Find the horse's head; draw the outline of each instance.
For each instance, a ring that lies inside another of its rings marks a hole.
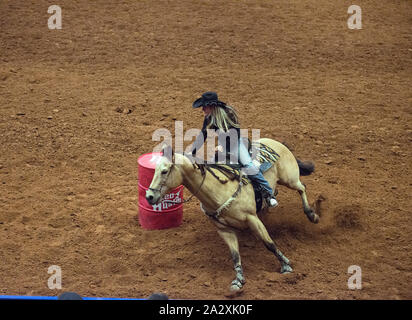
[[[181,173],[179,169],[174,162],[174,153],[171,147],[167,145],[162,151],[162,156],[156,166],[154,175],[151,183],[149,188],[146,192],[146,199],[150,205],[159,203],[165,194],[181,185],[183,181]]]

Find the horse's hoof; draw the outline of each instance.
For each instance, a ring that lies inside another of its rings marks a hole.
[[[309,220],[310,221],[315,224],[317,224],[318,223],[320,219],[319,215],[318,215],[313,211],[311,211],[311,212],[307,214],[307,216]]]
[[[315,213],[313,216],[313,221],[312,222],[316,224],[320,221],[320,217]]]
[[[281,268],[281,274],[285,274],[293,272],[293,270],[290,265],[283,265]]]
[[[242,289],[242,286],[240,286],[237,284],[233,284],[232,286],[231,284],[230,291],[236,291],[236,292]]]
[[[238,285],[234,284],[232,284],[229,291],[225,296],[229,298],[234,298],[240,296],[243,292],[244,291],[243,287],[239,287]]]

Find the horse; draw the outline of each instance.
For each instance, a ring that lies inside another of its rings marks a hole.
[[[152,205],[161,202],[164,195],[171,190],[181,185],[185,186],[201,203],[201,209],[207,213],[217,228],[217,232],[229,248],[233,261],[236,277],[231,283],[229,295],[241,294],[246,281],[243,272],[239,250],[237,231],[251,230],[263,243],[268,250],[272,252],[279,261],[281,266],[281,274],[293,272],[289,259],[278,249],[261,220],[256,213],[256,206],[253,187],[250,183],[240,187],[240,182],[236,180],[231,180],[223,184],[207,171],[203,170],[187,155],[173,152],[172,147],[168,146],[162,150],[163,154],[156,166],[154,175],[149,188],[146,192],[146,200]],[[310,162],[303,162],[296,158],[284,144],[269,138],[263,138],[256,141],[273,149],[279,156],[278,160],[263,174],[274,190],[278,184],[298,191],[302,200],[303,209],[310,222],[319,223],[320,216],[308,203],[305,186],[300,180],[300,175],[310,175],[314,170],[314,165]]]

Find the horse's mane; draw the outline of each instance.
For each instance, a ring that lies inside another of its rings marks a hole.
[[[204,164],[196,164],[201,171],[201,172],[205,172],[206,170],[212,174],[217,180],[223,184],[226,183],[230,180],[235,180],[240,181],[241,178],[244,185],[248,183],[247,177],[241,173],[241,168],[239,165],[235,165],[223,163],[208,163]]]
[[[189,159],[195,169],[199,170],[203,177],[207,171],[220,182],[223,184],[227,183],[230,180],[235,180],[240,181],[241,174],[240,169],[241,171],[241,165],[237,164],[229,164],[223,163],[207,162],[206,163],[204,159],[198,158],[190,154],[182,152],[176,152],[176,154],[182,155],[186,158]],[[248,179],[244,176],[242,176],[242,181],[246,184],[248,183]]]

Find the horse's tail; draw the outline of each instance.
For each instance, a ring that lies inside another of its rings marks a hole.
[[[300,176],[307,176],[314,172],[315,168],[314,164],[312,162],[308,161],[302,161],[296,158],[299,168]]]

